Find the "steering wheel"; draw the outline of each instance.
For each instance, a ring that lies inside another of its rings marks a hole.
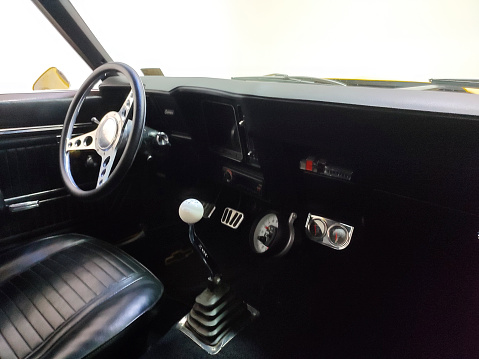
[[[137,152],[140,146],[145,124],[146,108],[146,99],[144,87],[137,73],[127,64],[113,62],[104,64],[97,68],[92,73],[85,81],[75,95],[68,109],[61,136],[60,145],[60,169],[63,181],[72,195],[85,199],[93,199],[102,197],[112,191],[120,182],[132,165]],[[96,130],[72,138],[73,129],[82,105],[89,92],[97,82],[119,73],[123,74],[129,82],[131,90],[119,110],[106,113],[100,121]],[[83,151],[85,150],[95,150],[101,158],[101,162],[95,189],[85,190],[79,188],[72,176],[70,164],[70,151]],[[127,137],[126,145],[117,165],[112,172],[112,167],[123,137]],[[132,120],[128,119],[129,111],[133,107]]]

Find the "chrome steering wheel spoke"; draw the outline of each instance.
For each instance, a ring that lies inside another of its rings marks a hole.
[[[97,181],[96,185],[96,189],[102,185],[108,180],[116,155],[117,151],[115,148],[111,148],[111,149],[105,152],[101,153],[99,153],[101,157],[101,163]]]
[[[128,115],[132,106],[133,106],[134,99],[133,88],[129,93],[118,113],[120,115],[122,128],[123,127],[126,121]]]
[[[97,135],[97,129],[82,135],[77,136],[67,140],[67,144],[65,149],[68,153],[70,151],[95,150],[95,146]]]

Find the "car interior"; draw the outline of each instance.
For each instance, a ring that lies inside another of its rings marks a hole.
[[[213,354],[221,358],[473,358],[479,353],[479,144],[479,102],[475,95],[441,90],[424,91],[329,84],[315,84],[155,76],[139,76],[129,65],[103,59],[91,43],[84,53],[98,63],[79,90],[0,94],[0,358],[206,358]],[[52,16],[69,11],[67,6],[49,5],[46,0],[35,3]],[[81,26],[70,26],[70,40],[80,35]],[[70,23],[81,21],[72,14]]]

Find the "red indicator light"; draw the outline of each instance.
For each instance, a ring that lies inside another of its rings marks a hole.
[[[313,171],[313,161],[311,160],[306,160],[306,164],[305,169],[307,171]]]

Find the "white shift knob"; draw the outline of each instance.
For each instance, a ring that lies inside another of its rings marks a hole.
[[[199,200],[193,199],[187,199],[182,202],[179,208],[179,216],[185,223],[190,224],[194,224],[198,222],[202,218],[204,211],[203,206]]]

